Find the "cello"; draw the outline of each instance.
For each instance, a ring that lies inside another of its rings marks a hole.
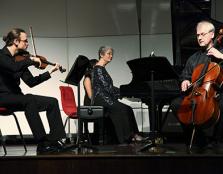
[[[183,98],[177,115],[180,122],[185,125],[193,125],[193,130],[190,143],[190,148],[191,148],[196,128],[207,128],[218,122],[220,115],[220,110],[219,105],[217,99],[218,93],[218,89],[222,86],[223,80],[223,71],[219,64],[209,61],[204,64],[200,64],[193,70],[192,77],[192,84],[189,86],[187,92],[189,93]],[[223,29],[219,30],[219,34],[214,41],[213,47],[220,43],[223,36]]]

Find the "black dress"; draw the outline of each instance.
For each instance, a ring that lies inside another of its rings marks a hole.
[[[113,86],[113,82],[110,76],[106,70],[105,67],[96,65],[93,70],[92,72],[93,92],[93,101],[94,105],[99,105],[104,106],[107,115],[111,121],[118,143],[125,143],[129,141],[130,139],[134,134],[139,132],[135,118],[134,113],[131,107],[125,104],[118,101],[118,98],[120,94],[119,89]]]

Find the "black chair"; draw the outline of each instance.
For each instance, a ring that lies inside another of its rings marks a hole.
[[[25,141],[20,127],[16,114],[12,111],[4,107],[0,107],[0,116],[13,116],[15,120],[17,127],[18,130],[20,135],[21,139],[22,140],[25,151],[26,153],[27,151],[27,149]],[[7,155],[7,152],[5,142],[6,139],[5,136],[2,136],[1,139],[5,155],[6,153]]]

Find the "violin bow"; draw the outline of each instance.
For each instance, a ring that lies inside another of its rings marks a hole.
[[[36,49],[34,41],[32,28],[30,25],[29,29],[30,31],[31,43],[32,41],[33,55],[36,57],[37,56]]]

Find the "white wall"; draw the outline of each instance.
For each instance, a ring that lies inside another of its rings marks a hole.
[[[68,72],[75,60],[78,55],[84,55],[90,58],[97,58],[97,54],[98,48],[102,45],[109,45],[113,47],[115,51],[114,58],[111,64],[106,67],[113,78],[114,84],[119,87],[120,85],[127,84],[131,81],[132,77],[130,70],[126,62],[132,59],[139,58],[139,34],[136,9],[135,0],[42,0],[0,0],[1,7],[0,14],[0,36],[5,35],[12,27],[19,27],[24,29],[29,33],[29,26],[33,26],[34,37],[38,54],[44,56],[51,62],[58,62],[68,71],[64,73],[56,72],[50,80],[30,90],[24,83],[20,84],[23,89],[24,93],[32,93],[56,97],[60,102],[60,95],[59,86],[64,84],[58,80],[64,80]],[[165,56],[172,64],[172,44],[171,23],[170,0],[142,0],[142,57],[148,56],[152,50],[158,56]],[[148,113],[147,107],[139,102],[132,102],[126,99],[121,100],[134,108],[139,129],[145,131],[149,131]],[[0,128],[4,134],[18,134],[15,126],[11,118],[5,117],[0,117]],[[18,113],[20,122],[24,134],[32,134],[23,113]],[[221,11],[222,1],[215,0],[215,16],[219,19],[222,19]],[[45,113],[41,113],[46,130],[49,131],[48,124],[45,117]],[[44,70],[38,70],[34,68],[29,69],[36,74],[46,71]],[[81,102],[83,101],[84,91],[81,85]],[[61,109],[63,119],[67,118]],[[1,47],[5,44],[0,40]],[[28,50],[32,53],[31,46]],[[75,91],[77,87],[72,87]],[[75,127],[71,130],[75,132]],[[142,113],[141,107],[144,108]],[[51,67],[49,65],[46,70]],[[220,6],[216,5],[218,2]]]
[[[131,73],[126,61],[139,57],[138,48],[138,36],[112,36],[108,37],[95,37],[73,38],[35,38],[35,41],[38,54],[43,55],[51,62],[59,62],[62,66],[68,70],[67,72],[63,73],[57,72],[52,74],[52,78],[44,83],[33,88],[29,88],[23,82],[21,85],[24,93],[30,93],[56,97],[60,102],[60,95],[59,86],[64,84],[59,80],[64,80],[68,72],[78,55],[84,55],[90,58],[97,58],[97,52],[98,48],[102,45],[109,45],[113,47],[115,51],[113,60],[106,68],[113,78],[115,86],[119,87],[121,85],[130,83],[132,78]],[[0,117],[0,125],[3,134],[18,134],[15,126],[9,126],[12,122],[12,120],[8,118]],[[148,114],[144,114],[144,118],[141,118],[141,114],[137,108],[136,113],[137,120],[139,124],[139,129],[142,130],[141,122],[140,120],[144,119],[144,131],[149,131],[148,118]],[[22,123],[22,131],[26,134],[31,134],[29,127],[23,113],[18,113],[20,122]],[[35,76],[51,68],[51,66],[47,66],[46,70],[41,70],[31,67],[30,69]],[[135,107],[140,107],[142,103],[138,102],[134,103],[127,100],[123,99],[123,102],[127,103],[134,108]],[[84,95],[83,84],[81,80],[81,103],[83,103],[83,99]],[[48,132],[48,125],[43,112],[42,118]],[[147,50],[154,50],[153,47],[148,46],[145,50],[147,55]],[[67,118],[63,112],[60,103],[61,112],[63,119]],[[172,44],[169,38],[169,43],[167,46]],[[76,92],[77,87],[72,87]],[[3,43],[1,42],[0,46],[2,47]],[[156,52],[162,54],[163,56],[162,52]],[[75,128],[72,130],[75,131]],[[31,47],[30,50],[31,53]]]

